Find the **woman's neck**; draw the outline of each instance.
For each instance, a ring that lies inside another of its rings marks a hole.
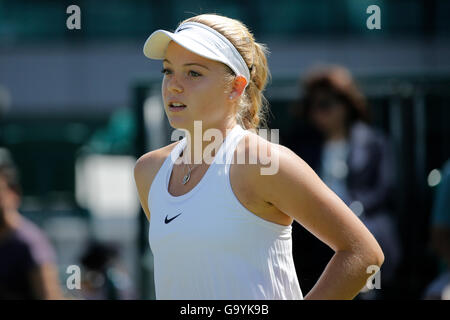
[[[207,152],[205,156],[215,157],[215,153],[224,141],[226,137],[234,126],[236,125],[236,121],[232,121],[223,124],[219,127],[202,128],[202,126],[198,126],[187,131],[187,136],[186,147],[184,148],[183,155],[185,163],[192,165],[211,162],[203,156],[206,150]],[[205,132],[207,132],[208,136],[205,136]],[[210,133],[206,131],[211,130]],[[210,144],[211,146],[207,149]]]

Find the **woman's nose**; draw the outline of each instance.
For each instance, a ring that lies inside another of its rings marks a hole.
[[[181,84],[175,76],[173,76],[167,81],[169,81],[168,86],[167,85],[169,91],[175,92],[179,93],[183,91],[183,88]]]

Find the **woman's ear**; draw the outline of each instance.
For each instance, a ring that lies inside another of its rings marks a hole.
[[[233,85],[229,98],[231,100],[235,98],[240,97],[245,89],[246,88],[247,80],[245,77],[240,75],[235,78],[233,82]]]

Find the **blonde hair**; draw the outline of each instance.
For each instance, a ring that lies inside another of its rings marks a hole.
[[[236,48],[243,58],[249,69],[251,77],[250,82],[241,97],[236,116],[237,122],[246,129],[257,129],[261,127],[267,127],[266,115],[268,111],[268,103],[263,94],[265,88],[270,75],[266,55],[269,51],[265,45],[256,42],[253,35],[243,23],[237,20],[215,14],[202,14],[187,19],[180,23],[189,22],[196,22],[204,24],[216,30],[228,39]],[[229,67],[228,70],[233,73]]]

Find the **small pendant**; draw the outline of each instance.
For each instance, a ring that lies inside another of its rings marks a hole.
[[[190,172],[187,172],[189,173],[185,175],[183,179],[183,182],[182,182],[184,186],[189,180],[190,178]]]

